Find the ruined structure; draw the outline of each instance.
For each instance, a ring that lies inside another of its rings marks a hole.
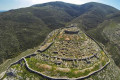
[[[48,79],[59,80],[63,80],[74,79],[74,80],[86,78],[93,74],[98,72],[102,70],[108,65],[109,65],[110,60],[109,59],[102,48],[100,47],[99,43],[98,43],[89,37],[83,32],[79,29],[79,28],[71,26],[73,27],[69,27],[61,29],[56,30],[52,32],[51,36],[46,39],[44,43],[45,44],[41,46],[39,50],[37,50],[37,54],[33,54],[25,57],[20,60],[23,60],[25,64],[25,66],[29,71],[39,75],[43,77]]]
[[[78,34],[79,31],[69,31],[65,30],[65,32],[64,30],[65,34]]]

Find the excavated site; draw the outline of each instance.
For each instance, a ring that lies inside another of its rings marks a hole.
[[[105,69],[104,68],[108,66],[110,62],[110,60],[107,55],[97,42],[93,39],[89,37],[82,31],[77,27],[73,26],[72,26],[64,28],[58,29],[57,29],[51,32],[47,37],[40,47],[40,49],[35,52],[36,53],[24,57],[18,61],[12,64],[8,69],[6,73],[8,78],[13,80],[16,79],[22,79],[21,74],[24,75],[23,72],[27,71],[26,74],[29,73],[36,74],[40,76],[42,78],[49,79],[53,79],[60,80],[65,79],[63,80],[72,79],[82,79],[87,78],[92,75],[96,73],[100,73],[98,72]],[[9,76],[13,76],[14,77],[9,77]],[[21,69],[24,68],[25,70]],[[38,79],[39,80],[40,78]]]

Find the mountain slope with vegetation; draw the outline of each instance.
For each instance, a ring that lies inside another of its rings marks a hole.
[[[120,54],[119,39],[120,41],[119,36],[120,33],[119,32],[120,14],[120,11],[113,8],[109,6],[101,4],[97,4],[100,5],[95,7],[87,13],[85,13],[76,18],[72,21],[69,23],[74,23],[78,24],[78,26],[86,32],[92,37],[96,39],[98,41],[102,43],[106,48],[106,49],[111,55],[117,65],[120,66],[119,59],[120,61],[120,56],[119,52]],[[96,3],[86,3],[92,5]],[[101,5],[103,6],[100,6]]]
[[[92,29],[88,31],[87,32],[98,41],[104,44],[106,48],[106,49],[111,55],[117,65],[120,66],[120,62],[119,64],[120,58],[120,13],[115,13],[117,14],[110,15],[109,18],[106,19],[103,23],[99,24],[97,28]]]
[[[89,3],[82,5],[81,6],[83,10],[87,10],[87,12],[86,12],[73,20],[73,22],[81,23],[84,27],[83,28],[83,29],[88,30],[92,28],[95,28],[96,27],[106,19],[108,15],[111,15],[120,11],[116,9],[107,5],[106,5],[99,3],[89,2],[91,3]]]
[[[118,30],[119,26],[120,19],[119,18],[119,13],[120,11],[110,6],[104,4],[92,2],[81,5],[78,5],[61,2],[51,2],[47,3],[34,5],[30,7],[13,10],[8,11],[3,13],[0,13],[0,64],[6,60],[6,59],[10,59],[19,55],[28,49],[30,49],[40,45],[41,43],[45,38],[48,34],[50,32],[55,29],[63,27],[66,25],[73,23],[77,23],[80,28],[85,31],[98,41],[104,44],[104,45],[108,51],[112,56],[112,57],[117,65],[120,66],[119,60],[120,56],[119,51],[120,53],[119,40],[119,34],[120,34]]]
[[[30,7],[21,9],[13,10],[6,12],[0,14],[0,48],[0,63],[4,61],[4,59],[12,58],[13,57],[17,56],[21,52],[39,45],[45,38],[48,33],[52,30],[56,28],[63,27],[64,27],[65,24],[74,18],[60,7],[55,7],[51,5],[45,5],[47,6],[39,7]],[[70,10],[73,12],[75,11]],[[55,2],[54,4],[56,4]]]

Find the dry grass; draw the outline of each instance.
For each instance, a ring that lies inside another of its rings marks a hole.
[[[47,70],[45,69],[50,70],[52,69],[52,66],[45,64],[36,63],[36,67],[40,68],[41,70],[41,68]]]
[[[75,73],[73,74],[84,73],[84,70],[78,70],[73,72]]]
[[[69,68],[63,68],[57,67],[56,69],[57,71],[66,72],[70,72],[72,70]]]

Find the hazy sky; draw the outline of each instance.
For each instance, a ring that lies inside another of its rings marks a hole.
[[[98,2],[110,5],[120,10],[120,0],[0,0],[0,10],[7,10],[20,8],[24,7],[28,7],[35,4],[43,3],[53,1],[61,1],[75,4],[83,4],[89,2]]]

